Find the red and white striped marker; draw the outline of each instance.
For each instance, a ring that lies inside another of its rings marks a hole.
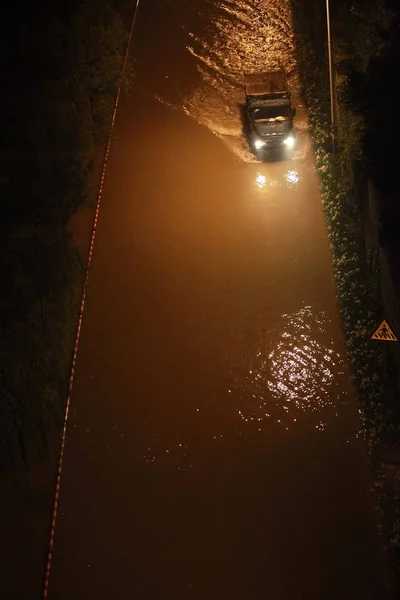
[[[77,356],[85,304],[94,246],[101,202],[103,191],[112,135],[115,123],[116,115],[120,97],[123,79],[125,73],[131,42],[133,32],[136,21],[138,10],[140,0],[136,0],[135,8],[127,44],[121,76],[117,91],[111,123],[109,136],[104,159],[100,184],[97,197],[95,213],[90,243],[88,259],[85,276],[79,313],[69,383],[69,387],[62,432],[53,506],[46,566],[44,580],[43,598],[47,599],[49,595],[49,586],[57,516],[60,492],[61,477],[64,459],[67,425],[76,365]]]

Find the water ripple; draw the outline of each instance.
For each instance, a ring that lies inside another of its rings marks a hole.
[[[284,315],[281,327],[272,340],[270,334],[260,338],[257,347],[242,359],[242,365],[232,370],[232,385],[229,391],[239,416],[243,421],[261,423],[271,420],[289,429],[301,416],[312,417],[315,428],[323,428],[325,417],[335,415],[342,405],[347,403],[346,392],[344,361],[336,350],[334,342],[328,332],[328,318],[323,312],[316,315],[309,305],[292,315]]]

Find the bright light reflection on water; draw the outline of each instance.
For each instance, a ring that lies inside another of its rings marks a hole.
[[[300,176],[298,171],[291,169],[284,173],[284,175],[280,174],[279,171],[275,171],[275,176],[260,172],[257,172],[254,182],[258,189],[262,190],[268,187],[273,187],[284,186],[288,188],[291,188],[297,184],[300,180]]]
[[[260,173],[258,173],[256,177],[255,182],[258,188],[261,189],[266,185],[267,180],[266,176]]]
[[[240,436],[250,429],[261,435],[276,426],[285,434],[295,427],[305,425],[314,431],[324,432],[330,423],[337,420],[347,403],[347,377],[343,360],[337,351],[335,342],[330,335],[329,320],[324,312],[315,313],[308,305],[294,314],[283,314],[280,330],[272,332],[262,332],[252,349],[246,348],[229,375],[230,383],[225,396],[219,400],[224,406],[225,421],[214,422],[210,413],[197,407],[193,411],[193,415],[204,416],[208,426],[203,432],[206,448],[209,444],[222,443],[233,435]],[[187,431],[183,428],[182,433],[185,439],[171,444],[160,438],[153,439],[149,446],[140,452],[146,464],[161,461],[174,461],[177,470],[193,468],[195,462],[192,457],[191,444],[187,436]]]
[[[304,307],[293,315],[284,315],[282,327],[275,340],[271,340],[271,333],[260,340],[259,345],[252,354],[245,358],[245,363],[240,370],[235,369],[234,384],[229,391],[240,418],[245,422],[254,422],[261,423],[271,420],[282,425],[287,429],[295,424],[300,415],[316,413],[315,428],[323,432],[327,424],[320,414],[326,409],[346,402],[343,381],[344,374],[343,361],[335,349],[335,345],[327,331],[327,319],[323,312],[317,315],[308,307]]]
[[[289,185],[294,185],[298,183],[300,178],[299,175],[299,173],[295,170],[290,170],[285,173],[285,177],[286,181]]]

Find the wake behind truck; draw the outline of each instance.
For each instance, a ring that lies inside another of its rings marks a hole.
[[[274,71],[270,72],[250,73],[244,74],[246,96],[245,115],[249,130],[250,144],[258,159],[266,155],[278,153],[284,157],[290,156],[295,144],[295,139],[293,125],[293,120],[296,111],[292,106],[286,76],[283,71]]]

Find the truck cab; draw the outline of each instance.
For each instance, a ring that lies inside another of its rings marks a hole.
[[[284,158],[290,157],[295,145],[295,139],[293,121],[296,110],[292,107],[290,95],[285,74],[282,70],[273,72],[253,73],[245,73],[244,78],[245,82],[246,96],[245,114],[249,132],[249,141],[252,150],[259,159],[267,155],[279,153]]]

